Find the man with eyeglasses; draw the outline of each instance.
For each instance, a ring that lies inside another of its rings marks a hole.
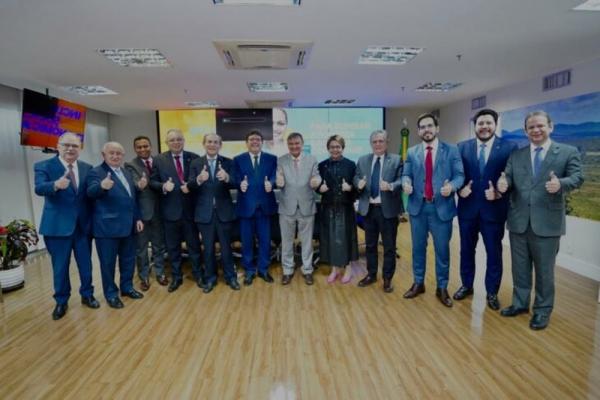
[[[34,164],[35,180],[35,194],[44,197],[44,207],[39,232],[43,235],[47,251],[51,257],[53,273],[54,293],[56,304],[52,314],[54,320],[60,319],[66,314],[71,290],[69,269],[72,252],[75,257],[81,284],[79,291],[83,305],[96,310],[100,305],[94,297],[94,288],[92,284],[91,241],[91,228],[90,205],[86,196],[86,178],[93,166],[78,159],[82,145],[79,135],[66,131],[58,140],[58,156]]]

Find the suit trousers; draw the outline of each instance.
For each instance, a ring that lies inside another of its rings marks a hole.
[[[442,221],[437,214],[435,203],[428,203],[424,201],[421,210],[418,215],[410,215],[412,243],[413,273],[415,283],[424,284],[426,269],[426,253],[429,232],[432,234],[435,253],[435,263],[437,288],[446,289],[448,285],[450,255],[449,244],[452,233],[452,220],[446,221]]]
[[[314,224],[314,215],[306,216],[302,216],[298,207],[295,214],[291,216],[279,214],[279,220],[281,233],[282,261],[283,274],[290,275],[294,273],[294,245],[296,233],[296,226],[298,229],[298,237],[301,243],[302,255],[302,274],[313,273],[313,251],[312,240]]]
[[[136,259],[138,272],[140,279],[148,279],[150,272],[150,258],[148,252],[148,247],[151,243],[152,256],[156,277],[164,275],[164,256],[165,250],[163,226],[159,217],[156,214],[152,219],[144,222],[144,229],[140,232],[136,234],[137,247],[136,254]]]
[[[75,258],[79,274],[81,284],[79,292],[82,297],[88,297],[93,295],[94,289],[92,282],[91,246],[92,240],[88,235],[82,232],[77,223],[75,231],[72,235],[64,237],[50,236],[44,236],[46,247],[51,257],[53,271],[54,295],[57,304],[67,304],[71,291],[69,268],[71,259],[71,254],[73,251]]]
[[[173,280],[183,280],[182,267],[181,243],[185,240],[187,249],[192,266],[192,273],[195,280],[197,281],[203,278],[201,267],[201,246],[198,234],[197,228],[194,222],[186,219],[182,219],[175,221],[163,220],[165,235],[165,240],[171,267]]]
[[[511,251],[513,284],[513,293],[512,304],[518,308],[529,308],[532,285],[532,271],[535,270],[535,298],[533,306],[534,313],[550,315],[553,309],[554,299],[554,269],[556,257],[559,250],[560,237],[542,237],[535,234],[529,224],[527,231],[521,234],[512,232],[509,233]]]
[[[120,277],[120,287],[121,293],[127,293],[133,289],[133,280],[135,265],[135,236],[131,235],[123,238],[95,238],[97,252],[100,262],[101,273],[104,295],[107,300],[117,297],[119,289],[114,281],[117,258],[118,257]]]
[[[204,246],[205,271],[204,275],[205,283],[213,283],[217,281],[217,270],[215,248],[215,243],[219,240],[221,251],[221,258],[223,266],[223,273],[225,281],[228,282],[236,277],[235,269],[231,245],[231,234],[233,222],[220,222],[215,211],[213,209],[211,219],[209,223],[197,223],[198,229],[202,237],[202,242]]]
[[[268,268],[270,264],[271,221],[271,216],[265,214],[259,206],[251,218],[246,218],[240,217],[240,233],[242,245],[242,263],[247,275],[254,275],[258,272],[264,274],[268,272]],[[254,252],[255,238],[258,238],[258,254],[257,263],[254,262]]]
[[[383,245],[383,261],[382,274],[384,279],[391,279],[395,273],[396,265],[396,246],[397,230],[399,221],[398,217],[388,218],[384,218],[380,205],[369,204],[369,210],[364,221],[365,238],[366,246],[367,270],[369,276],[376,277],[378,268],[378,249],[377,247],[380,234]]]
[[[488,221],[482,219],[480,213],[473,219],[459,218],[460,244],[460,272],[462,285],[472,289],[476,270],[475,254],[480,232],[483,240],[486,252],[485,288],[488,295],[497,294],[501,283],[503,269],[502,252],[502,241],[505,229],[504,223]]]

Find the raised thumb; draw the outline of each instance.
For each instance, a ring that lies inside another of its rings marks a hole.
[[[557,178],[554,172],[555,171],[550,171],[550,179],[555,179]]]
[[[494,186],[491,180],[489,181],[488,182],[488,187],[489,185],[488,189],[493,190],[494,188]]]
[[[470,180],[467,185],[467,187],[468,185],[470,189],[473,183],[473,180]]]

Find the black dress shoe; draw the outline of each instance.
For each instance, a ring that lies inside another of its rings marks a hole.
[[[303,275],[305,282],[308,285],[313,285],[314,283],[314,278],[312,273],[308,273]]]
[[[88,297],[83,297],[81,300],[82,304],[92,309],[96,309],[100,307],[100,306],[99,302],[95,299],[93,295]]]
[[[358,286],[361,287],[365,287],[370,285],[376,282],[377,278],[374,276],[368,275],[362,279],[358,282]]]
[[[267,272],[265,274],[259,273],[258,272],[258,277],[259,277],[265,281],[265,282],[269,283],[273,283],[274,281],[274,280],[271,275]]]
[[[488,307],[493,310],[496,311],[500,309],[500,304],[498,298],[496,294],[488,294],[486,297]]]
[[[425,288],[424,284],[420,284],[414,283],[413,284],[409,290],[404,293],[403,297],[406,299],[411,299],[416,297],[420,294],[425,293]]]
[[[158,283],[162,286],[164,286],[168,285],[169,281],[167,277],[165,275],[161,275],[157,277],[157,279]]]
[[[459,301],[464,299],[469,296],[472,296],[474,292],[472,287],[470,288],[469,288],[465,286],[461,286],[455,293],[453,296],[453,299]]]
[[[383,291],[386,293],[392,293],[394,289],[394,288],[391,283],[391,278],[384,278],[383,282]]]
[[[176,291],[182,284],[182,280],[180,279],[171,281],[168,287],[168,292],[170,293]]]
[[[58,320],[62,318],[66,313],[68,309],[68,304],[57,304],[54,309],[52,315],[53,320]]]
[[[124,307],[124,305],[118,296],[107,300],[108,305],[112,308],[119,309]]]
[[[515,306],[511,305],[501,310],[500,315],[504,317],[514,317],[520,314],[525,314],[529,312],[530,311],[526,308],[516,308]]]
[[[282,285],[289,285],[291,283],[293,276],[293,274],[287,274],[289,275],[284,274],[282,277]]]
[[[207,282],[203,287],[203,292],[206,293],[210,293],[214,288],[217,284],[216,280],[211,282]]]
[[[539,314],[534,313],[529,325],[532,330],[540,330],[544,329],[548,326],[549,322],[549,315]]]
[[[148,291],[150,287],[150,282],[148,278],[144,278],[146,279],[141,279],[140,287],[142,291]]]
[[[235,277],[227,282],[227,284],[232,290],[236,290],[236,291],[241,289],[240,285]]]
[[[246,274],[244,279],[243,281],[244,285],[248,286],[252,285],[253,281],[255,277],[255,275],[251,274]]]
[[[195,278],[196,283],[198,287],[203,289],[205,286],[204,280],[201,278]]]
[[[132,288],[132,289],[127,292],[122,292],[121,295],[133,299],[140,299],[144,297],[145,296],[141,293]]]
[[[436,296],[440,301],[441,303],[447,307],[452,307],[453,304],[448,292],[447,289],[443,288],[437,288],[436,291]]]

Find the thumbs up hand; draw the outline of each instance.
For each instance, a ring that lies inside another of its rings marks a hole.
[[[168,193],[172,191],[173,191],[174,187],[173,179],[170,177],[169,178],[163,185],[163,192]]]
[[[269,181],[267,176],[265,176],[264,184],[264,188],[267,193],[269,193],[273,190],[271,182]]]
[[[471,179],[466,186],[462,188],[459,192],[459,196],[463,198],[467,198],[472,192],[472,186],[473,182]]]
[[[342,178],[341,189],[342,191],[346,192],[350,192],[352,189],[352,185],[351,185],[345,181],[345,178]]]
[[[452,193],[453,188],[451,184],[449,182],[447,178],[446,180],[445,180],[440,192],[441,192],[442,196],[447,197],[451,195]]]
[[[321,186],[320,185],[319,191],[320,193],[324,193],[328,191],[329,189],[325,181],[324,180]],[[343,187],[343,184],[342,185]],[[342,189],[343,191],[343,188]]]
[[[320,176],[318,175],[314,175],[310,180],[310,184],[311,188],[315,189],[316,188],[320,185],[322,180]]]
[[[109,190],[114,186],[114,182],[111,177],[111,173],[109,172],[108,172],[106,177],[101,181],[101,188],[105,190]]]
[[[484,191],[485,196],[488,201],[493,201],[501,197],[501,196],[496,190],[491,180],[489,181],[488,182],[488,187],[489,188]]]
[[[142,177],[138,180],[137,185],[140,190],[144,190],[148,183],[148,179],[145,172],[143,172],[142,175]]]
[[[202,171],[198,175],[196,179],[197,183],[200,185],[209,179],[209,172],[208,174],[206,163],[203,167]]]
[[[285,186],[285,181],[282,169],[283,168],[279,167],[277,168],[276,179],[276,185],[281,188]]]
[[[406,177],[404,178],[403,179],[402,188],[404,193],[408,194],[406,195],[411,195],[413,192],[413,188],[412,183],[410,178]]]
[[[357,186],[359,190],[363,190],[366,185],[367,182],[366,175],[364,177],[358,181]]]
[[[248,187],[248,179],[246,175],[245,175],[243,180],[240,184],[240,189],[244,194],[247,191]]]
[[[561,185],[560,181],[552,170],[550,173],[550,180],[546,182],[545,186],[548,193],[553,194],[554,194],[560,191],[561,187]]]
[[[229,175],[222,167],[222,165],[220,161],[218,164],[218,169],[216,174],[216,178],[220,181],[223,182],[228,182],[229,180]]]
[[[392,191],[392,187],[390,183],[384,180],[380,180],[380,191]]]
[[[185,184],[184,182],[184,184],[180,186],[180,189],[182,193],[187,194],[191,191],[189,189],[186,182]]]
[[[55,190],[62,190],[66,189],[69,185],[70,181],[67,176],[68,176],[68,171],[66,171],[63,176],[62,176],[54,182],[54,186]]]
[[[505,172],[502,172],[500,177],[497,182],[497,191],[503,194],[504,192],[505,194],[508,189],[508,182],[506,178]]]

